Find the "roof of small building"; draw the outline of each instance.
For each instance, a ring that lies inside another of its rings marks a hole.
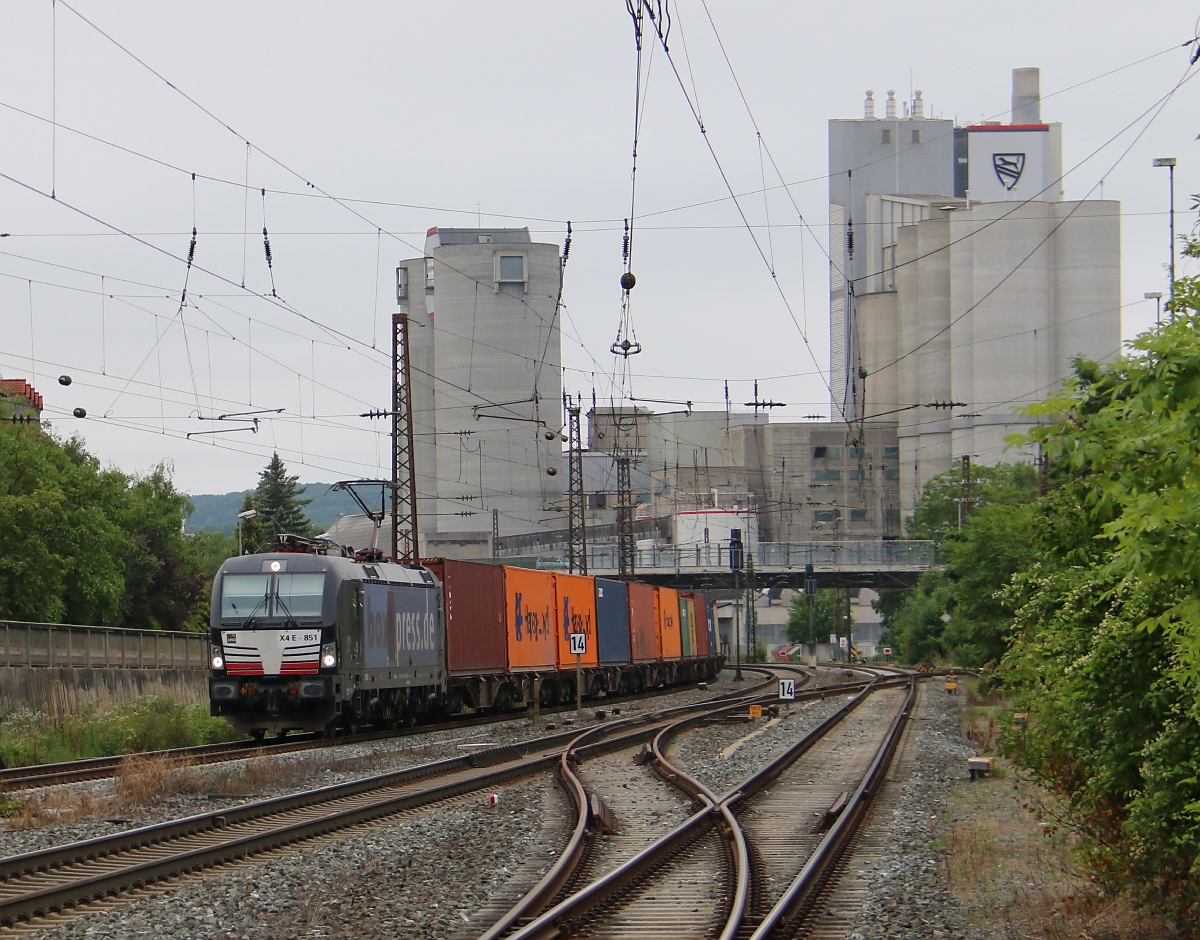
[[[43,395],[38,392],[24,379],[0,379],[0,395],[18,397],[22,397],[40,412],[44,408]]]

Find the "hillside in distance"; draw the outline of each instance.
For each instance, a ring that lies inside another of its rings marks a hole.
[[[253,490],[245,490],[221,494],[200,494],[189,497],[196,511],[186,520],[186,528],[188,532],[211,531],[232,534],[236,531],[236,517],[242,506],[245,494]],[[342,515],[357,514],[362,512],[349,495],[341,491],[331,491],[329,483],[314,482],[303,484],[304,490],[300,497],[314,501],[304,509],[319,531],[325,531]]]

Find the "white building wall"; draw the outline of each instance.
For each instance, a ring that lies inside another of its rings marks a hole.
[[[867,273],[861,261],[867,249],[867,198],[872,194],[912,195],[921,194],[954,194],[953,121],[923,117],[923,101],[918,115],[915,99],[911,104],[892,101],[890,107],[896,114],[888,116],[889,105],[884,101],[869,104],[872,111],[878,106],[882,114],[858,119],[829,120],[830,304],[831,387],[834,419],[856,417],[855,391],[859,355],[845,279],[855,280],[859,294],[867,291],[856,279]],[[852,221],[855,234],[855,258],[848,257],[846,233]]]
[[[492,510],[499,510],[502,536],[561,526],[565,479],[560,471],[562,418],[559,325],[554,312],[560,274],[558,246],[530,242],[527,230],[454,230],[443,230],[445,245],[432,229],[426,257],[402,263],[409,271],[409,306],[414,370],[414,424],[422,531],[428,541],[487,541],[491,535]],[[502,283],[497,280],[497,255],[524,257],[525,282]],[[425,291],[425,272],[432,260],[433,288]]]
[[[1072,373],[1072,359],[1077,355],[1108,362],[1120,352],[1119,202],[1099,201],[978,204],[901,230],[896,255],[908,263],[897,272],[897,308],[900,343],[900,397],[920,406],[900,413],[901,507],[910,513],[924,483],[965,454],[982,464],[1031,459],[1033,455],[1008,446],[1006,437],[1027,431],[1029,422],[1015,411],[1043,399]],[[932,402],[954,403],[951,409],[930,409]]]

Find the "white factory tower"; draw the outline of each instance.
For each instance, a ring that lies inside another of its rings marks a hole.
[[[877,118],[872,93],[868,91],[863,119],[830,121],[831,319],[831,371],[834,417],[894,422],[898,434],[901,509],[910,512],[923,484],[965,455],[983,464],[1032,458],[1005,441],[1030,425],[1016,410],[1044,398],[1071,374],[1074,356],[1109,361],[1120,352],[1120,203],[1106,200],[1063,201],[1061,125],[1041,121],[1038,69],[1014,69],[1011,121],[954,127],[951,121],[926,118],[920,91],[899,116],[890,91],[884,118]]]
[[[565,484],[561,468],[562,403],[559,324],[555,313],[562,275],[558,246],[532,242],[528,229],[430,229],[427,234],[424,257],[401,262],[397,273],[398,303],[409,314],[417,491],[423,556],[478,557],[490,554],[494,520],[502,537],[562,526]]]

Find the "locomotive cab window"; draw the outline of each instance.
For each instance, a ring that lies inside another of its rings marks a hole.
[[[321,616],[325,576],[321,573],[302,573],[298,574],[282,574],[277,576],[276,595],[276,616],[285,616],[289,613],[294,618],[312,618]]]
[[[225,574],[222,579],[220,610],[222,619],[248,620],[287,619],[313,619],[322,617],[325,574],[321,573],[290,573],[286,574]]]
[[[252,615],[264,617],[268,615],[268,592],[270,576],[265,574],[225,574],[222,580],[221,618],[246,618]]]

